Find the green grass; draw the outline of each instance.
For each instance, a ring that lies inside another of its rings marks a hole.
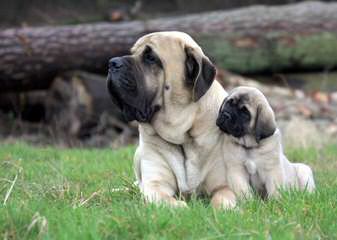
[[[132,159],[134,146],[116,151],[108,150],[67,150],[51,148],[36,148],[22,144],[0,145],[0,239],[168,239],[337,239],[337,149],[336,145],[329,145],[320,150],[312,149],[292,149],[287,152],[290,159],[308,163],[314,168],[318,191],[311,195],[298,192],[289,193],[285,192],[280,199],[266,202],[257,199],[240,203],[237,209],[229,211],[214,211],[206,201],[194,198],[188,202],[189,209],[173,209],[144,204],[138,191],[131,184],[133,180]],[[2,204],[16,174],[17,179],[5,206]],[[131,191],[113,192],[112,188],[130,186]]]

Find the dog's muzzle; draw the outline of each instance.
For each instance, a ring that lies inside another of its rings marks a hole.
[[[114,57],[109,60],[109,73],[111,73],[115,74],[119,72],[123,68],[124,64],[121,58],[119,57]]]
[[[161,108],[157,105],[151,106],[152,99],[146,94],[146,90],[138,92],[137,84],[141,85],[142,83],[141,79],[137,79],[138,82],[136,84],[135,69],[133,66],[132,61],[130,64],[130,59],[126,59],[125,57],[115,57],[109,60],[109,66],[107,82],[107,86],[112,100],[122,111],[126,121],[136,120],[140,122],[150,122],[155,113]],[[144,87],[140,87],[140,89],[145,89]]]

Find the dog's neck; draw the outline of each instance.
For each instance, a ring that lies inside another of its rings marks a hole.
[[[218,114],[219,110],[224,99],[227,95],[226,91],[222,87],[219,82],[215,81],[212,85],[210,90],[199,100],[198,108],[198,112],[191,127],[189,131],[193,137],[197,137],[203,135],[210,135],[214,136],[215,133],[220,133],[220,131],[216,125],[216,121]]]
[[[146,129],[148,133],[157,134],[168,142],[175,144],[183,144],[199,137],[211,137],[216,139],[216,135],[219,135],[220,132],[216,125],[216,120],[220,106],[227,94],[220,84],[215,80],[208,92],[195,103],[191,103],[185,106],[174,104],[166,106],[157,113],[152,124],[141,124],[142,127]]]
[[[260,145],[260,143],[257,143],[255,137],[249,134],[245,135],[245,136],[238,138],[231,135],[229,135],[230,138],[233,143],[238,145],[242,147],[247,150],[254,149],[254,148],[258,148]]]

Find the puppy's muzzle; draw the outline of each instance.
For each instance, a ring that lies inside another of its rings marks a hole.
[[[216,124],[222,131],[235,137],[241,137],[244,135],[244,131],[242,127],[237,123],[237,116],[226,111],[220,111],[217,119]]]
[[[216,122],[216,125],[223,130],[224,130],[225,126],[224,125],[228,122],[232,120],[232,119],[231,115],[227,112],[220,112]]]

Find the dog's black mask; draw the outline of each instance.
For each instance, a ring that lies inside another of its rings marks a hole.
[[[153,100],[155,96],[155,91],[151,91],[146,87],[144,75],[147,71],[146,67],[139,63],[131,56],[125,56],[121,57],[116,57],[109,60],[109,70],[107,80],[107,86],[113,102],[121,109],[126,120],[129,121],[136,120],[140,122],[150,122],[154,114],[159,110],[159,106],[157,105],[152,106]]]
[[[240,105],[240,99],[238,100],[230,98],[224,100],[220,109],[217,119],[216,124],[220,129],[226,133],[238,138],[242,137],[249,133],[249,125],[251,118],[251,116],[247,108]]]

